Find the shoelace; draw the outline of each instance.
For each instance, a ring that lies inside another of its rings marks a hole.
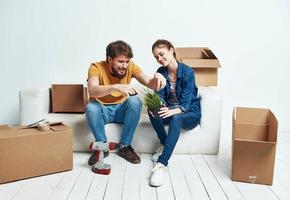
[[[161,168],[165,168],[164,167],[162,164],[158,163],[158,165],[157,163],[151,171],[154,172]]]

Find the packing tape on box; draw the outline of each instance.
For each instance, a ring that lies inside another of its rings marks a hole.
[[[37,129],[42,131],[46,131],[50,129],[50,125],[47,123],[42,123],[44,124],[39,124],[37,127]]]

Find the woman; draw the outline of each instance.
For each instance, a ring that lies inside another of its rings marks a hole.
[[[197,96],[198,90],[195,84],[195,78],[193,70],[188,66],[177,61],[174,47],[168,40],[157,40],[152,47],[152,52],[156,60],[162,66],[156,71],[163,75],[166,79],[166,87],[158,91],[157,93],[165,103],[164,107],[161,107],[158,113],[159,117],[155,117],[149,112],[149,117],[152,125],[159,138],[161,145],[152,157],[152,160],[157,163],[153,169],[150,181],[150,185],[155,186],[161,186],[164,181],[164,170],[168,163],[179,137],[182,128],[188,130],[195,128],[200,122],[201,113],[200,110],[200,98]],[[169,124],[168,134],[165,133],[164,124]]]

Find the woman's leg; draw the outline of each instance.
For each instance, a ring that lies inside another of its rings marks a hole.
[[[154,117],[149,113],[148,113],[150,121],[155,131],[156,132],[161,144],[164,145],[166,141],[167,136],[166,132],[164,128],[164,119],[163,119],[160,117]],[[166,125],[166,121],[165,119],[165,123]]]
[[[192,114],[193,113],[180,113],[182,114],[175,115],[169,118],[169,126],[168,135],[164,144],[164,148],[162,154],[159,156],[158,161],[159,162],[166,166],[168,165],[168,161],[170,158],[178,140],[179,136],[180,136],[181,128],[188,130],[192,129],[198,125],[199,123],[199,119],[194,118]]]

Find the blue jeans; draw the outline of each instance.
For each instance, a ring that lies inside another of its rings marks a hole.
[[[104,105],[96,101],[90,101],[86,108],[86,113],[87,121],[93,134],[96,141],[100,141],[107,142],[107,138],[105,132],[105,125],[109,123],[114,123],[123,124],[123,128],[122,133],[120,144],[126,146],[130,145],[136,128],[139,121],[142,107],[142,103],[139,97],[134,96],[127,99],[127,100],[120,104]]]
[[[159,156],[158,161],[159,162],[166,166],[168,165],[168,161],[170,158],[177,142],[181,131],[181,128],[186,130],[190,130],[196,127],[200,122],[200,118],[196,118],[195,115],[191,112],[185,112],[187,113],[183,113],[169,117],[164,119],[160,117],[152,117],[149,113],[149,117],[152,125],[159,138],[160,142],[164,147],[161,155]],[[165,123],[169,125],[168,134],[166,134],[164,127]]]

